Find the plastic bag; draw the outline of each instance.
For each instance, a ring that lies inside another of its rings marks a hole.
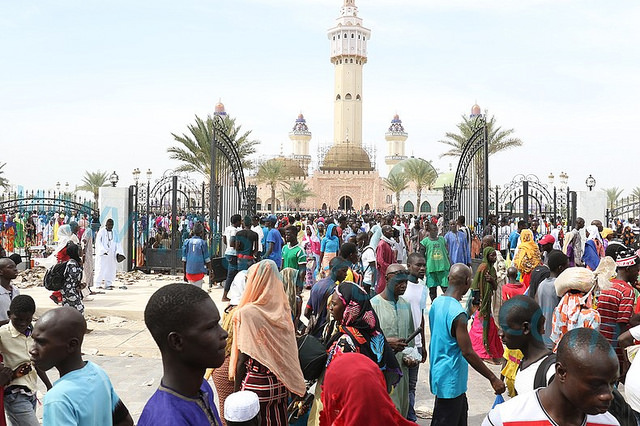
[[[492,409],[496,407],[498,405],[504,402],[504,399],[502,395],[500,394],[499,393],[496,397],[492,407]]]

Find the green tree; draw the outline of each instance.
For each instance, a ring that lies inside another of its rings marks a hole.
[[[425,188],[430,188],[437,178],[437,172],[429,162],[418,158],[411,158],[403,162],[404,168],[404,172],[408,180],[414,184],[417,196],[417,201],[415,207],[415,214],[419,215],[422,191]]]
[[[408,187],[409,183],[407,176],[403,173],[394,173],[383,179],[384,186],[395,194],[396,206],[396,212],[400,212],[400,193]]]
[[[632,191],[631,196],[637,198],[635,199],[640,199],[640,186],[636,186],[638,187],[634,187]]]
[[[271,190],[271,213],[275,213],[276,203],[275,199],[277,187],[287,179],[285,163],[279,159],[272,159],[261,164],[258,168],[256,178],[259,183],[268,185]]]
[[[9,187],[9,183],[8,179],[3,176],[4,174],[4,170],[2,170],[6,164],[7,163],[3,163],[1,164],[0,165],[0,187],[6,189]]]
[[[108,186],[107,183],[109,179],[109,172],[99,170],[94,172],[86,171],[82,179],[82,184],[76,187],[76,191],[77,190],[87,191],[92,193],[96,202],[98,202],[99,188],[104,186]]]
[[[610,210],[614,208],[615,204],[620,197],[623,191],[623,190],[617,187],[612,187],[610,188],[603,188],[602,190],[606,193],[608,202],[608,205]]]
[[[287,184],[287,188],[285,191],[285,195],[292,201],[293,201],[296,207],[296,211],[300,209],[300,205],[305,202],[307,198],[313,196],[313,193],[304,181],[296,180]]]
[[[194,172],[199,173],[206,179],[210,176],[211,154],[211,147],[213,142],[214,126],[216,132],[224,132],[237,149],[243,169],[248,170],[254,166],[248,157],[256,152],[256,147],[260,142],[256,140],[249,139],[251,131],[242,132],[241,125],[236,125],[235,118],[225,117],[221,120],[208,116],[205,121],[196,115],[195,123],[187,126],[189,132],[179,135],[172,133],[173,139],[182,146],[173,146],[167,149],[171,159],[177,160],[182,163],[174,170],[181,172]],[[226,162],[226,158],[218,153],[217,162],[217,167],[224,166]]]
[[[457,157],[461,156],[464,145],[474,132],[476,119],[467,117],[466,115],[462,115],[462,121],[457,124],[458,132],[447,132],[444,140],[437,141],[453,148],[443,154],[439,157],[444,157],[448,156]],[[514,129],[503,129],[496,124],[495,116],[493,116],[487,121],[489,142],[488,145],[489,155],[515,147],[523,145],[523,143],[520,139],[512,136],[515,131]]]

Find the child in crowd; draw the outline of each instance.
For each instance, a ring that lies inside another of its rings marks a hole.
[[[248,391],[239,391],[230,395],[226,400],[224,411],[224,415],[227,426],[260,426],[260,405],[258,396],[254,392]]]
[[[32,367],[28,350],[34,341],[31,336],[33,316],[36,308],[34,300],[29,295],[18,295],[11,302],[8,313],[10,322],[0,328],[0,351],[4,361],[4,365],[11,370],[11,377],[4,390],[4,402],[6,415],[12,425],[20,425],[35,426],[39,424],[36,414],[36,407],[37,375],[49,390],[52,386],[45,371]]]
[[[512,266],[507,269],[507,283],[503,285],[502,290],[502,298],[503,302],[510,299],[515,296],[524,294],[526,289],[523,283],[517,280],[518,270]]]

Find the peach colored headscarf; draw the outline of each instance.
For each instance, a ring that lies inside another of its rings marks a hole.
[[[286,388],[293,393],[302,396],[306,393],[306,386],[300,366],[294,328],[289,304],[277,266],[272,260],[263,260],[248,269],[246,286],[233,319],[234,325],[234,336],[229,369],[230,379],[234,379],[239,353],[243,353],[254,359],[269,369]]]

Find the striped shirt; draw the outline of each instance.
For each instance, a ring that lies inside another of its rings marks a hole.
[[[601,293],[598,299],[598,305],[597,309],[600,314],[601,318],[600,332],[610,343],[615,348],[620,362],[624,361],[622,350],[618,348],[617,341],[619,335],[625,331],[634,310],[634,294],[633,289],[629,283],[618,279],[613,279],[611,287]],[[624,329],[621,329],[619,324],[625,324]]]
[[[538,389],[515,397],[503,403],[498,405],[490,411],[481,426],[560,426],[551,417],[542,405],[539,398]],[[586,415],[581,426],[619,426],[619,422],[609,412],[596,415]]]

